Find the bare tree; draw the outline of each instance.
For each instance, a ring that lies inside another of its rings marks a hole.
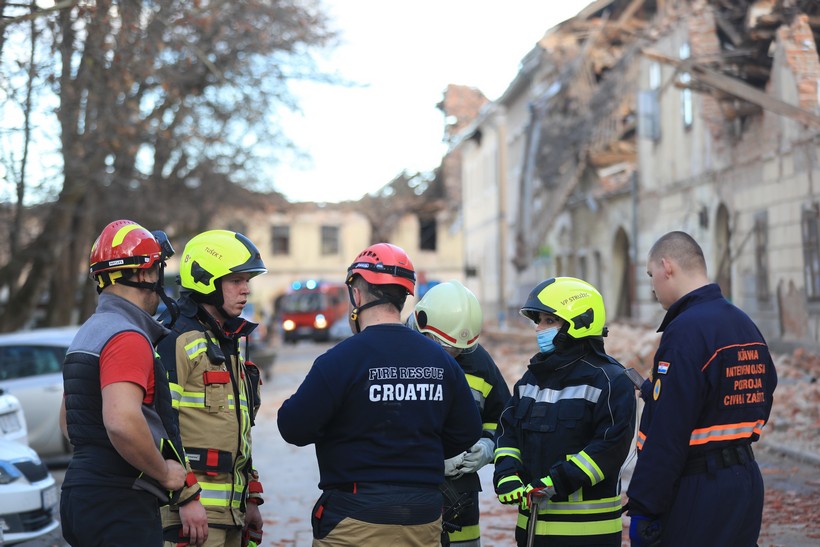
[[[36,19],[46,24],[49,48],[56,53],[51,80],[60,103],[55,116],[59,128],[62,183],[57,199],[41,207],[37,223],[41,228],[0,269],[0,284],[14,286],[0,316],[0,330],[12,330],[29,321],[40,298],[45,296],[45,324],[67,324],[84,318],[93,299],[84,281],[89,247],[96,234],[108,221],[131,217],[151,229],[160,228],[183,235],[204,227],[213,214],[229,204],[231,196],[248,198],[236,185],[255,190],[271,190],[270,181],[258,180],[265,162],[276,161],[276,152],[291,145],[273,121],[278,109],[296,107],[286,82],[295,78],[323,78],[312,61],[311,52],[333,44],[334,37],[317,5],[293,0],[173,0],[135,1],[96,0],[92,3],[69,3],[68,7]]]

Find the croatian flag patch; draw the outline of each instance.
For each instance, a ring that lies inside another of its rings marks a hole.
[[[659,361],[658,364],[658,373],[661,374],[665,374],[669,371],[670,363],[665,361]]]

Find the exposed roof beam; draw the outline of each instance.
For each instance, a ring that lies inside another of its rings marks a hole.
[[[809,126],[820,128],[820,117],[811,112],[773,97],[738,79],[720,73],[696,63],[694,58],[683,60],[676,59],[652,50],[644,49],[641,54],[652,60],[674,66],[679,72],[687,72],[695,79],[704,84],[743,100],[757,105],[776,114],[793,119]]]

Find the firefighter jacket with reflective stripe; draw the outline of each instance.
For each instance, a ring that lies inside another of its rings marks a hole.
[[[464,373],[480,413],[482,421],[482,436],[493,440],[501,413],[509,399],[511,394],[506,382],[491,356],[481,345],[477,344],[474,350],[460,354],[456,358]],[[452,486],[459,492],[477,492],[481,490],[480,478],[477,473],[468,473],[455,480],[448,479]]]
[[[244,523],[245,504],[251,496],[261,503],[261,491],[251,458],[251,428],[259,403],[259,370],[241,356],[239,342],[257,326],[240,318],[227,321],[221,326],[203,309],[183,294],[179,301],[180,315],[171,332],[157,348],[168,371],[174,408],[178,410],[180,429],[185,452],[201,491],[199,500],[206,509],[209,525],[239,526]],[[163,511],[163,526],[167,528],[179,524],[178,508],[173,506]]]
[[[136,332],[143,336],[153,347],[168,331],[143,310],[127,300],[104,291],[101,295],[95,312],[78,331],[67,351],[63,371],[67,429],[74,451],[63,486],[94,485],[119,486],[125,489],[141,489],[154,493],[162,503],[168,503],[170,493],[155,480],[143,474],[121,457],[109,440],[102,416],[102,396],[100,384],[100,355],[110,340],[122,332]],[[171,398],[164,368],[154,355],[154,396],[152,404],[143,404],[143,412],[157,447],[167,459],[177,460],[184,465],[184,458],[175,414],[171,407]]]
[[[686,295],[670,306],[658,331],[663,333],[654,361],[651,379],[645,383],[641,393],[646,403],[642,414],[638,438],[639,455],[629,487],[630,509],[656,516],[667,511],[672,505],[677,482],[688,460],[701,457],[708,452],[734,445],[747,444],[757,440],[770,414],[773,392],[777,383],[776,371],[764,337],[749,317],[723,297],[717,284],[709,284]]]
[[[535,355],[531,360],[527,371],[514,387],[510,401],[504,410],[497,430],[495,458],[495,485],[503,477],[517,474],[525,485],[547,476],[551,477],[557,493],[540,510],[536,533],[541,536],[613,536],[621,533],[620,470],[630,450],[636,422],[636,397],[634,387],[624,373],[624,367],[605,354],[601,338],[565,342],[552,353]],[[519,507],[518,526],[526,529],[529,511]]]

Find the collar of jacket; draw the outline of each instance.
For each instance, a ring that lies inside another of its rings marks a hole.
[[[587,340],[584,340],[567,346],[562,349],[557,349],[549,354],[539,353],[535,354],[530,360],[528,367],[531,372],[538,378],[573,364],[579,360],[590,351],[590,346]]]
[[[168,329],[162,325],[144,310],[126,299],[114,294],[103,291],[99,297],[97,308],[97,312],[106,313],[115,313],[124,316],[147,335],[155,346],[159,341],[170,333]]]
[[[257,328],[258,324],[247,320],[241,317],[231,318],[227,320],[220,326],[216,319],[200,305],[192,299],[187,292],[183,292],[178,301],[181,315],[190,318],[195,319],[204,325],[219,338],[234,341],[247,336]]]
[[[686,310],[691,307],[698,304],[723,298],[719,285],[714,283],[711,283],[694,290],[680,298],[670,306],[657,332],[663,332],[670,322]]]

